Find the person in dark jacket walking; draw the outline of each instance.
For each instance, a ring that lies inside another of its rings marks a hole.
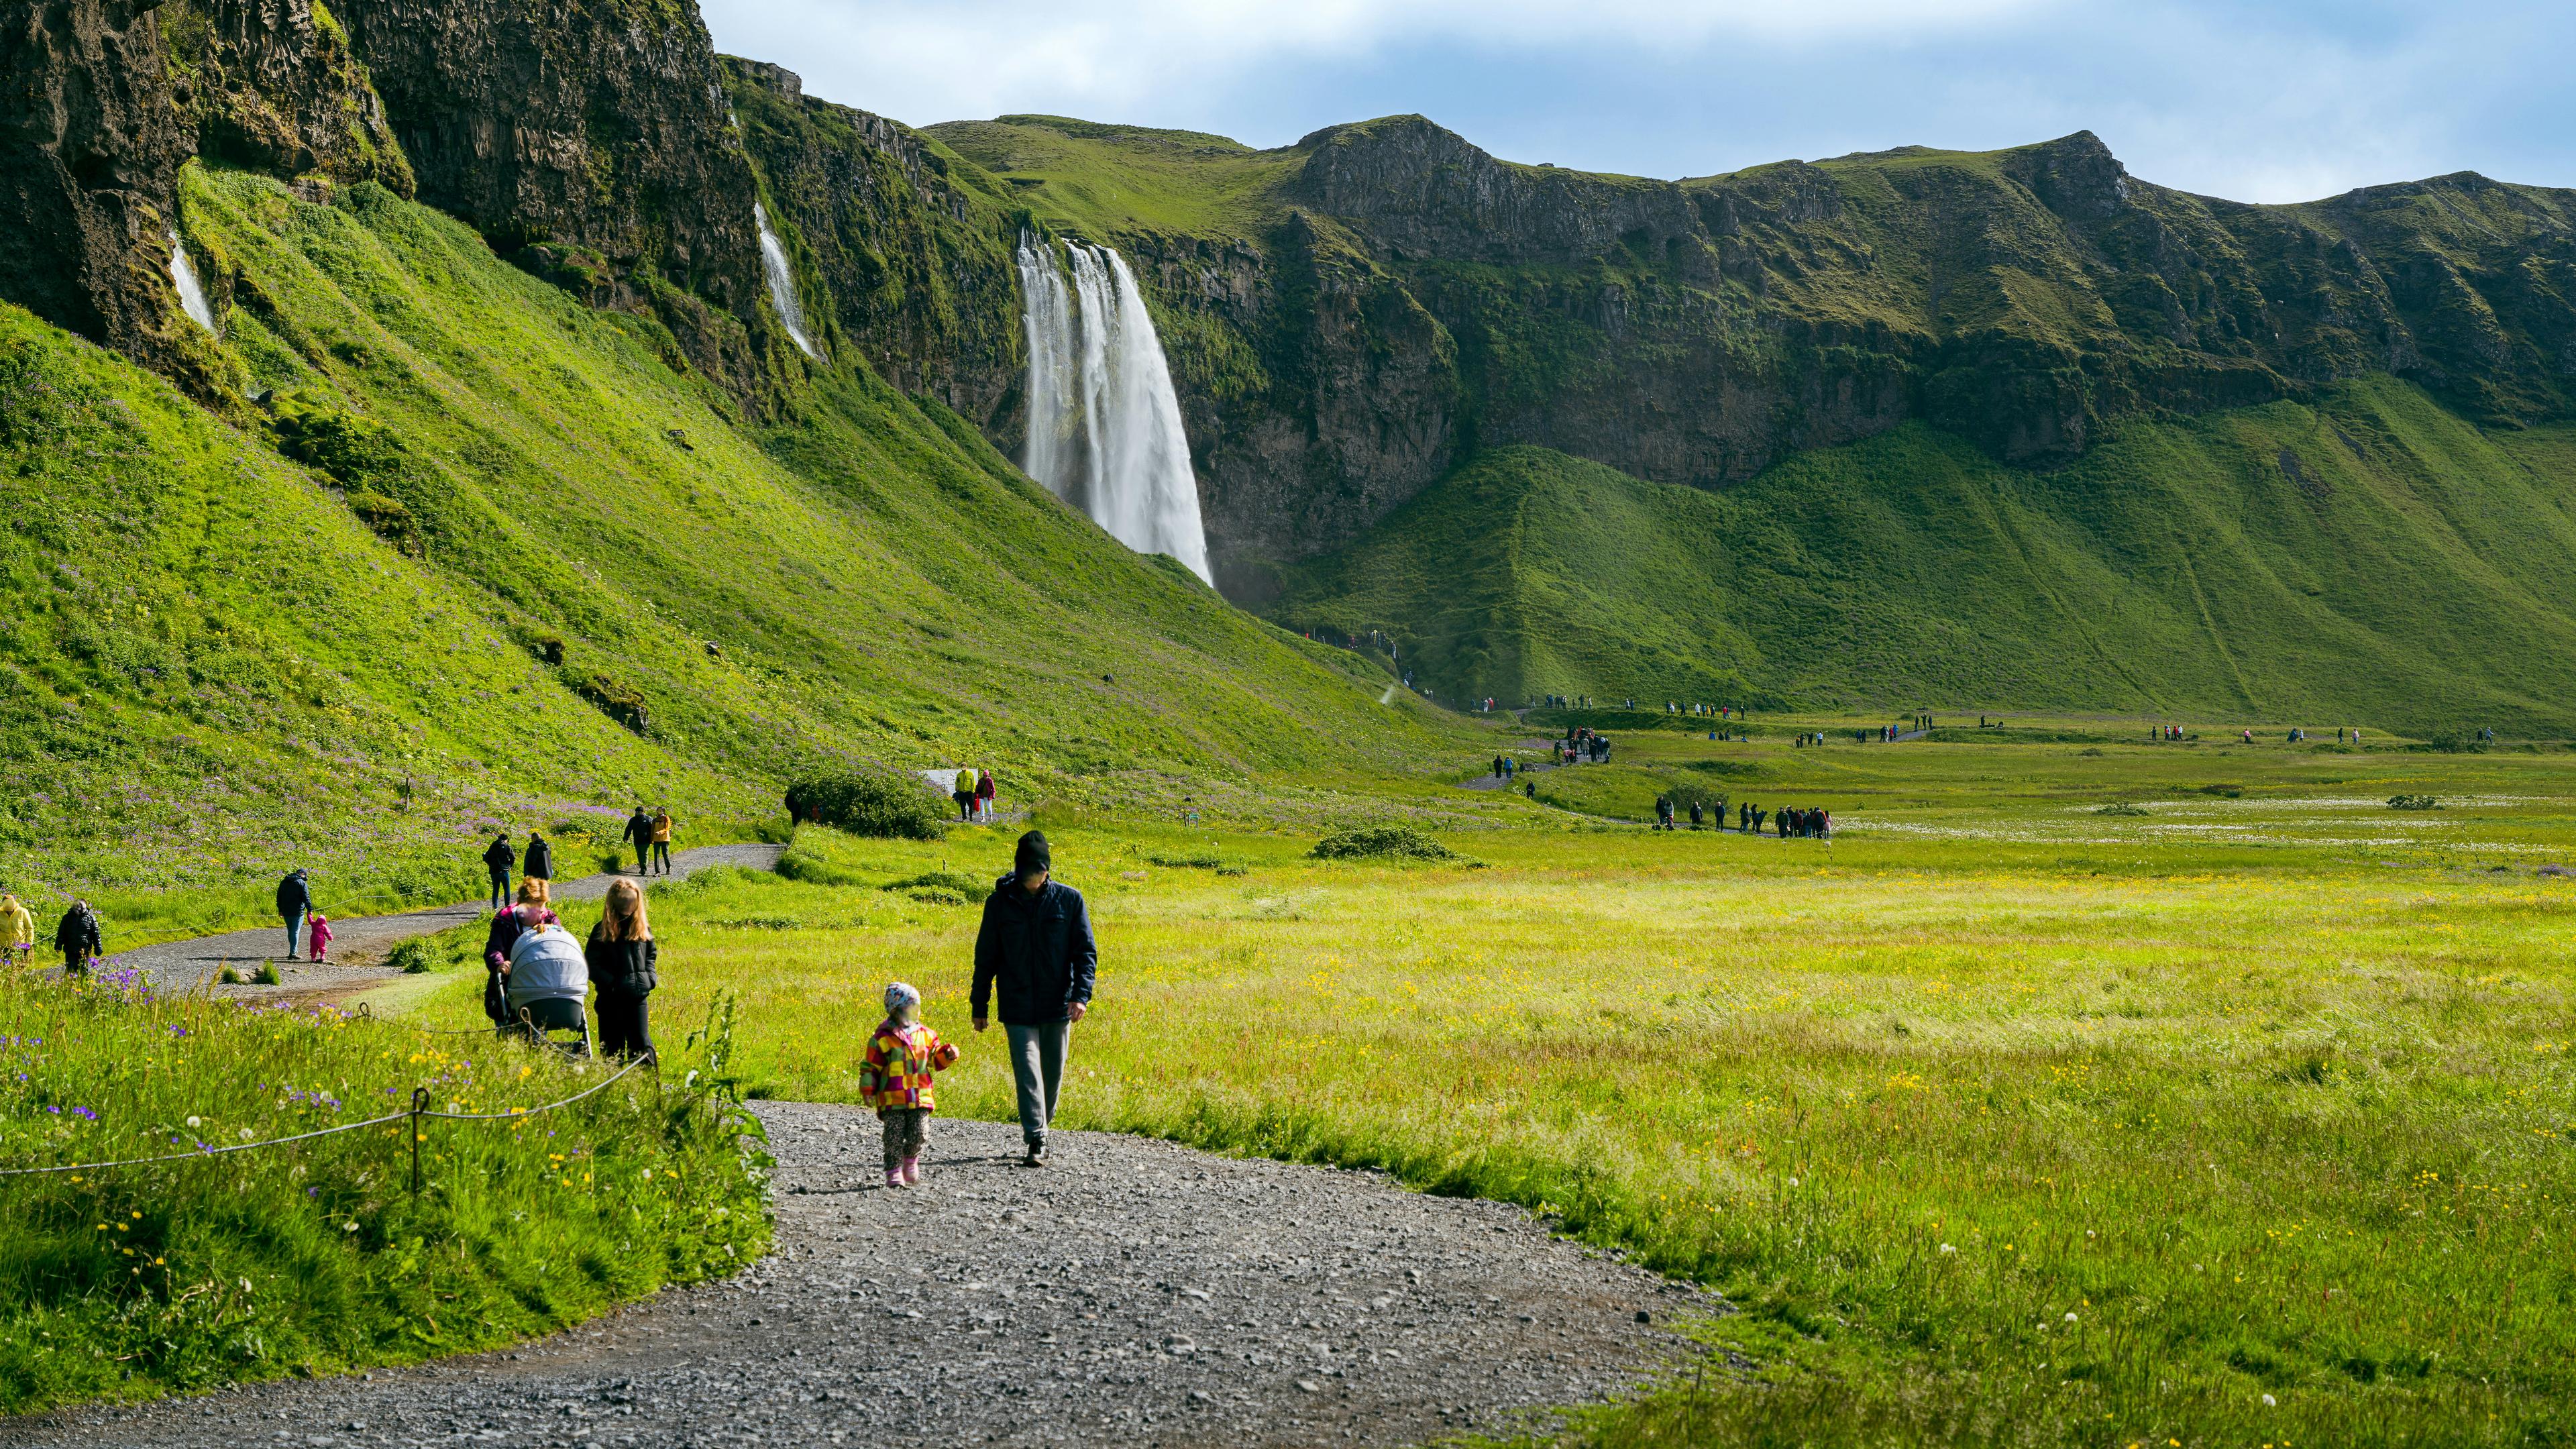
[[[89,963],[103,952],[103,933],[98,917],[86,901],[76,899],[68,909],[58,925],[54,944],[64,957],[66,974],[72,976],[85,974]]]
[[[1031,831],[1019,838],[1013,872],[1000,878],[985,906],[976,946],[970,1004],[974,1031],[988,1029],[991,1000],[998,984],[1000,1013],[1008,1038],[1028,1167],[1044,1167],[1048,1132],[1058,1097],[1072,1024],[1084,1018],[1093,993],[1097,950],[1082,894],[1051,879],[1051,851],[1042,833]]]
[[[642,805],[638,804],[625,826],[622,838],[633,845],[637,859],[636,875],[644,875],[649,868],[654,824]]]
[[[596,990],[594,1006],[598,1021],[601,1053],[620,1056],[653,1056],[654,1050],[649,1034],[647,998],[656,985],[657,944],[650,933],[644,891],[635,881],[622,879],[610,883],[603,918],[589,936],[584,953],[590,979]]]
[[[532,828],[524,853],[521,872],[523,879],[548,881],[552,879],[552,865],[551,844]]]
[[[487,848],[483,855],[490,881],[490,909],[497,913],[509,905],[510,898],[511,873],[518,859],[507,834],[503,831]]]
[[[298,960],[300,931],[314,904],[310,889],[307,870],[298,868],[280,880],[275,892],[275,907],[284,924],[289,949],[286,960]]]

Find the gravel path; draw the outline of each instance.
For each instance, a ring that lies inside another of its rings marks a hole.
[[[382,959],[397,943],[484,917],[484,903],[477,901],[401,914],[332,921],[333,940],[328,964],[287,963],[273,954],[284,941],[283,926],[271,926],[117,952],[110,967],[141,966],[158,989],[184,992],[208,983],[226,963],[242,967],[245,975],[260,962],[278,958],[283,975],[283,989],[301,995],[324,993],[383,978]],[[785,847],[766,844],[734,844],[675,851],[671,874],[649,880],[677,880],[710,866],[731,865],[766,870],[774,868]],[[601,898],[618,873],[605,873],[555,883],[552,894],[559,899]],[[215,987],[219,995],[251,997],[278,994],[280,987]]]
[[[1125,1446],[1402,1444],[1529,1423],[1549,1407],[1611,1397],[1687,1352],[1665,1324],[1724,1310],[1718,1301],[1551,1237],[1536,1219],[1502,1205],[1408,1194],[1375,1175],[1217,1156],[1113,1134],[1058,1133],[1049,1168],[1018,1168],[1015,1127],[957,1120],[936,1123],[921,1189],[884,1191],[875,1118],[857,1108],[763,1102],[778,1162],[778,1252],[728,1281],[672,1291],[520,1350],[350,1378],[265,1385],[135,1408],[76,1411],[0,1423],[0,1444],[33,1446],[338,1445],[1096,1444]]]

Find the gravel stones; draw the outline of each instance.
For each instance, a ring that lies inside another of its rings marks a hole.
[[[136,1407],[71,1411],[0,1424],[0,1444],[80,1446],[582,1444],[1406,1444],[1464,1431],[1506,1432],[1549,1408],[1610,1398],[1688,1352],[1661,1324],[1723,1309],[1718,1301],[1550,1235],[1516,1208],[1407,1193],[1374,1174],[1220,1157],[1130,1136],[1058,1132],[1045,1170],[1023,1170],[1014,1126],[937,1120],[920,1189],[886,1191],[874,1115],[842,1105],[759,1103],[777,1159],[778,1251],[727,1281],[672,1291],[519,1350],[317,1382],[285,1382]]]

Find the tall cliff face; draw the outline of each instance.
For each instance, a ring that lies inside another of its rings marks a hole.
[[[652,314],[670,327],[690,363],[751,403],[762,395],[786,340],[764,317],[752,169],[734,138],[712,43],[694,7],[643,0],[341,0],[335,9],[382,97],[418,180],[420,198],[475,223],[498,248],[594,303]]]
[[[198,155],[211,162],[293,178],[313,173],[345,184],[373,180],[406,197],[414,194],[414,177],[366,72],[335,19],[308,0],[168,0],[158,15],[171,77],[171,94]]]
[[[1017,227],[980,176],[945,148],[884,117],[806,96],[797,75],[778,66],[727,57],[722,61],[742,140],[758,168],[774,226],[794,262],[808,316],[817,319],[826,347],[854,346],[881,375],[907,391],[935,398],[997,437],[1016,442],[1023,357],[1016,278],[1009,241]]]
[[[2263,403],[2376,372],[2413,379],[2481,422],[2567,417],[2576,402],[2576,196],[2459,175],[2291,207],[2242,206],[2141,183],[2089,132],[2005,152],[1970,154],[1911,148],[1669,183],[1504,163],[1418,116],[1331,128],[1269,153],[1206,137],[1019,116],[932,132],[1019,188],[1040,217],[1147,257],[1190,427],[1221,583],[1239,598],[1261,598],[1276,565],[1346,544],[1463,457],[1502,444],[1538,444],[1657,481],[1723,488],[1802,450],[1856,441],[1918,418],[1972,439],[2003,462],[2056,468],[2080,456],[2120,421]]]
[[[0,295],[48,320],[167,372],[182,367],[184,333],[168,268],[177,169],[187,153],[164,73],[153,0],[40,0],[0,10]]]

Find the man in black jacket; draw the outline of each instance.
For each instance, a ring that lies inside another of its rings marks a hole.
[[[76,899],[58,924],[56,946],[64,956],[66,974],[71,977],[85,974],[89,962],[103,952],[103,933],[97,916],[86,901]]]
[[[1028,1167],[1044,1167],[1047,1136],[1058,1097],[1072,1024],[1083,1019],[1092,996],[1097,952],[1083,897],[1073,888],[1051,881],[1051,852],[1043,835],[1032,830],[1018,841],[1013,872],[1000,878],[985,906],[975,950],[975,967],[970,1001],[973,1029],[987,1030],[991,998],[998,981],[1000,1014],[1009,1042]]]
[[[537,830],[532,829],[525,849],[522,867],[523,879],[552,881],[551,845]]]
[[[275,893],[275,907],[285,927],[289,950],[286,960],[298,960],[300,933],[313,904],[307,872],[299,867],[280,880]]]
[[[510,876],[518,858],[506,832],[501,832],[482,855],[490,877],[491,891],[490,909],[497,913],[510,905]]]
[[[654,829],[653,822],[639,803],[626,824],[623,838],[632,843],[638,862],[635,874],[644,875],[648,868]]]

